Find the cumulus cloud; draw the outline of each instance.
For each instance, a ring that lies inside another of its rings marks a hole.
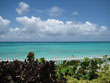
[[[71,15],[78,15],[80,13],[76,11],[71,13],[73,14]]]
[[[25,16],[23,17],[18,17],[17,16],[16,21],[22,24],[23,26],[21,29],[22,32],[24,33],[28,33],[32,35],[32,34],[43,35],[74,35],[72,36],[77,35],[101,35],[101,34],[106,32],[107,31],[107,27],[105,26],[99,26],[88,21],[87,21],[84,23],[78,22],[68,21],[64,22],[59,20],[53,19],[42,20],[38,17],[33,17],[33,16],[30,18]]]
[[[5,28],[3,27],[9,26],[7,25],[11,22],[9,20],[5,19],[4,20],[2,16],[0,16],[0,28]]]
[[[2,36],[2,37],[7,38],[22,38],[20,39],[29,38],[33,38],[31,39],[39,38],[37,39],[41,38],[45,39],[47,38],[51,38],[49,37],[54,38],[54,36],[57,40],[57,38],[60,39],[64,38],[65,40],[65,36],[67,38],[75,38],[73,37],[77,38],[77,36],[80,37],[85,36],[92,37],[99,36],[104,35],[102,36],[109,35],[110,30],[105,26],[99,26],[96,24],[92,23],[88,21],[84,22],[85,23],[80,22],[68,21],[65,22],[60,20],[52,19],[43,20],[39,17],[35,17],[33,16],[30,18],[26,16],[22,16],[24,17],[18,17],[17,16],[16,21],[22,25],[21,27],[10,28],[7,34],[3,35]]]
[[[10,28],[11,33],[12,32],[16,32],[20,30],[20,28]]]
[[[10,23],[10,21],[6,19],[4,19],[1,15],[0,17],[0,37],[3,33],[4,34],[8,31],[4,28],[7,27]]]
[[[57,6],[53,6],[52,8],[48,9],[48,15],[51,16],[58,16],[62,15],[63,11],[63,9],[62,9]]]
[[[29,9],[29,5],[27,3],[21,2],[19,4],[19,8],[16,8],[17,13],[20,15],[24,14],[23,13],[28,11]]]

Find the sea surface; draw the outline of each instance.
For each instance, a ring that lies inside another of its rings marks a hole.
[[[0,57],[1,59],[6,58],[13,59],[20,58],[25,59],[30,51],[34,52],[36,58],[44,57],[46,58],[51,57],[49,58],[56,57],[73,57],[71,56],[78,57],[83,57],[87,56],[88,57],[92,57],[103,56],[107,54],[108,55],[110,55],[110,42],[27,42],[29,43],[25,42],[1,42],[0,45]]]

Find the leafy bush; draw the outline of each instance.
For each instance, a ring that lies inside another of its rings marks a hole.
[[[67,76],[66,79],[67,79],[67,83],[79,83],[79,81],[75,78],[74,78],[71,76]]]
[[[85,58],[83,62],[81,62],[81,63],[77,69],[75,75],[75,79],[76,77],[79,81],[81,78],[87,80],[85,79],[91,80],[98,77],[98,75],[96,73],[98,68],[97,63],[98,65],[97,59],[94,59],[96,58],[89,60],[91,59]]]
[[[11,62],[0,62],[0,83],[8,83],[12,82],[19,83],[36,83],[34,82],[41,83],[110,83],[110,65],[100,65],[107,60],[109,60],[108,57],[109,56],[105,56],[103,59],[97,58],[92,58],[94,59],[85,58],[82,63],[78,60],[73,60],[68,62],[66,61],[63,62],[63,64],[56,65],[55,66],[54,61],[45,61],[45,59],[44,58],[40,58],[40,60],[36,59],[35,61],[34,58],[34,54],[33,52],[29,52],[27,57],[28,57],[29,62],[25,60],[26,61],[16,61],[18,60]]]
[[[56,65],[55,67],[54,61],[48,61],[50,62],[44,61],[46,62],[42,62],[39,64],[40,63],[36,63],[36,61],[32,61],[31,63],[26,62],[14,61],[12,62],[0,62],[0,83],[13,83],[11,82],[18,83],[67,83],[63,80],[65,79],[60,78],[62,79],[58,79],[56,75],[56,71],[55,71],[56,69]]]
[[[78,80],[75,78],[71,76],[67,76],[66,79],[67,79],[67,83],[110,83],[110,65],[105,65],[101,70],[101,72],[95,72],[98,74],[98,78],[97,79],[89,80],[84,80],[82,79]]]
[[[96,73],[100,76],[94,81],[98,81],[100,83],[110,83],[110,65],[105,65],[102,69],[101,67],[101,72],[98,72]]]
[[[28,61],[30,61],[34,60],[34,53],[33,52],[29,52],[27,57],[28,59]]]
[[[39,61],[41,62],[45,62],[45,58],[42,57],[42,59],[41,57]]]
[[[96,58],[90,59],[86,57],[83,61],[84,62],[81,62],[77,60],[73,60],[68,62],[64,61],[63,64],[59,65],[59,68],[56,70],[60,69],[59,73],[60,73],[65,76],[62,77],[67,76],[72,76],[77,79],[79,80],[83,79],[84,80],[90,80],[97,79],[99,75],[98,74],[97,72],[102,70],[99,69],[102,67],[101,63],[102,65],[104,61],[102,60],[104,59]]]

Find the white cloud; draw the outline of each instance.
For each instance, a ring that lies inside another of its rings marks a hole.
[[[21,2],[19,4],[19,8],[16,8],[17,13],[20,15],[24,14],[23,13],[28,11],[29,9],[29,5],[27,3]]]
[[[6,28],[10,23],[10,21],[6,19],[4,19],[1,15],[0,17],[0,36],[6,33],[7,32]]]
[[[99,26],[88,21],[87,21],[84,23],[69,21],[64,22],[59,20],[53,19],[49,19],[42,21],[44,20],[42,20],[38,17],[33,17],[33,16],[30,18],[29,18],[25,16],[23,17],[18,17],[17,16],[16,21],[22,24],[23,25],[22,32],[28,33],[32,35],[32,34],[43,35],[74,35],[72,36],[77,35],[101,35],[102,33],[107,31],[107,27],[103,26]]]
[[[57,6],[53,6],[52,8],[48,9],[48,15],[53,16],[58,16],[62,15],[63,11],[63,9],[62,9]]]
[[[80,13],[76,11],[71,13],[73,14],[71,15],[78,15]]]
[[[11,33],[12,32],[16,32],[20,30],[20,28],[10,28]]]
[[[2,37],[7,38],[15,38],[20,39],[29,38],[36,39],[36,37],[39,41],[40,38],[47,39],[45,38],[50,38],[50,37],[54,39],[55,39],[55,37],[59,39],[60,39],[64,38],[65,41],[65,36],[67,38],[73,38],[77,36],[79,37],[84,36],[92,37],[92,36],[96,37],[94,36],[109,35],[110,30],[105,26],[99,26],[96,24],[90,23],[92,22],[87,21],[84,23],[79,22],[67,21],[66,22],[54,19],[52,19],[42,20],[41,18],[32,16],[31,18],[30,18],[26,16],[23,17],[17,17],[16,20],[18,22],[22,25],[22,27],[10,28],[8,32],[6,33],[8,34],[2,35]]]
[[[0,16],[0,28],[5,28],[3,27],[9,26],[7,25],[11,22],[9,20],[5,19],[4,20],[2,16]]]
[[[31,9],[37,13],[42,14],[46,14],[50,16],[61,16],[64,11],[63,9],[62,9],[57,6],[52,6],[51,8],[47,9],[41,9],[43,10],[39,9]]]

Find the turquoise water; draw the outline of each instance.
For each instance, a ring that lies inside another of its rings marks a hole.
[[[58,57],[62,57],[60,56],[68,57],[72,57],[73,54],[76,57],[91,56],[102,56],[106,54],[110,54],[110,42],[84,42],[78,43],[80,42],[76,43],[75,42],[73,43],[0,43],[0,58],[7,58],[5,57],[13,59],[14,58],[26,58],[27,55],[29,51],[33,51],[35,53],[35,57],[39,58],[42,57],[55,57],[53,56]]]

